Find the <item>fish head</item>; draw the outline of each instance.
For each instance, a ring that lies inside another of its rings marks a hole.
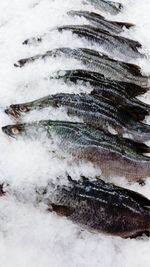
[[[10,107],[6,109],[5,108],[5,113],[10,116],[16,119],[20,117],[21,115],[30,111],[30,109],[27,105],[23,104],[17,104],[13,105],[10,105]]]
[[[7,135],[15,138],[24,137],[29,137],[34,139],[37,138],[41,136],[42,139],[43,135],[45,138],[47,135],[47,128],[45,126],[45,122],[42,123],[38,122],[33,122],[29,123],[25,123],[12,125],[9,125],[2,127],[2,131]]]
[[[18,136],[23,132],[23,128],[21,124],[17,125],[9,125],[2,127],[2,131],[9,136],[14,137],[14,138]]]

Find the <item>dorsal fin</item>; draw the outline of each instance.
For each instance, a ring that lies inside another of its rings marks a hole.
[[[122,64],[125,64],[127,69],[129,70],[132,75],[143,77],[142,72],[141,74],[141,69],[138,65],[127,63],[122,62],[124,63]]]

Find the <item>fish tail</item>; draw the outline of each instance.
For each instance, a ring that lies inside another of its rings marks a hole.
[[[142,121],[146,118],[145,117],[150,115],[150,110],[149,106],[136,105],[124,104],[126,105],[121,105],[119,109],[120,111],[125,112],[125,115],[127,112],[127,117],[126,119],[130,120],[130,118],[128,118],[128,115],[132,116],[130,117],[136,119],[138,121]]]
[[[130,124],[131,128],[130,126],[131,129],[130,132],[137,141],[142,142],[149,141],[150,139],[150,125],[140,122],[131,121]],[[150,176],[150,171],[149,174]]]
[[[122,86],[126,89],[125,90],[130,97],[134,97],[142,95],[148,92],[150,88],[148,87],[142,87],[138,85],[130,83],[123,83],[121,82],[119,83],[124,85]]]

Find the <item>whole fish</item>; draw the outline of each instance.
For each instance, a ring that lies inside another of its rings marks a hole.
[[[106,90],[110,90],[121,91],[119,92],[127,95],[127,96],[132,98],[137,96],[142,95],[149,91],[149,88],[141,87],[135,84],[130,83],[126,82],[116,81],[109,78],[106,78],[103,74],[84,69],[73,69],[69,70],[60,70],[53,73],[49,76],[49,79],[62,79],[66,82],[72,82],[76,84],[78,83],[83,85],[84,84],[93,88],[93,89]]]
[[[150,113],[150,105],[146,104],[143,102],[135,98],[135,96],[138,96],[145,93],[149,90],[148,88],[144,88],[137,86],[137,85],[124,82],[115,81],[105,78],[104,75],[95,72],[79,69],[75,69],[77,70],[66,70],[58,71],[54,73],[49,76],[49,79],[61,79],[65,82],[67,83],[72,82],[76,84],[81,84],[91,88],[91,95],[98,97],[103,97],[105,98],[115,105],[117,104],[130,107],[132,113],[134,109],[134,114],[138,118],[142,120],[144,120],[146,115],[147,117]]]
[[[77,36],[85,39],[93,43],[93,44],[97,43],[101,48],[105,50],[107,54],[111,55],[111,56],[124,59],[125,58],[133,59],[138,58],[143,58],[145,54],[141,54],[137,49],[142,47],[140,43],[136,41],[120,36],[115,35],[105,30],[104,31],[102,27],[96,27],[89,25],[67,25],[63,26],[60,26],[56,28],[52,29],[49,30],[50,33],[56,30],[60,32],[68,31],[72,33],[72,34],[76,34]],[[23,44],[33,44],[38,42],[42,42],[43,39],[48,33],[43,34],[43,35],[36,38],[36,37],[31,38],[24,41]]]
[[[143,87],[149,87],[149,78],[148,76],[144,76],[141,74],[141,70],[139,66],[132,64],[126,63],[122,61],[112,59],[109,57],[97,51],[85,48],[79,48],[73,49],[66,47],[61,47],[63,48],[59,48],[48,51],[43,54],[39,54],[32,57],[26,58],[20,60],[16,63],[13,65],[16,67],[22,67],[28,63],[34,62],[35,61],[41,59],[60,57],[72,58],[77,60],[79,61],[89,69],[93,71],[97,71],[98,73],[102,74],[107,78],[109,78],[113,80],[132,83]]]
[[[68,174],[68,181],[66,185],[62,185],[59,181],[61,176],[55,184],[49,181],[46,187],[36,187],[34,194],[36,207],[39,202],[46,204],[48,212],[56,212],[57,215],[61,216],[65,216],[72,221],[80,225],[84,228],[93,232],[101,232],[108,235],[119,236],[124,238],[141,236],[143,234],[149,234],[150,230],[150,200],[140,194],[130,190],[105,182],[98,177],[91,179],[81,176],[79,181],[73,180]],[[0,185],[1,189],[0,197],[8,193],[14,197],[19,201],[28,201],[24,191],[19,192],[15,190],[9,185],[7,185],[7,189],[4,185]]]
[[[133,59],[138,58],[142,58],[145,56],[139,52],[137,48],[141,48],[141,44],[139,42],[120,36],[115,35],[101,28],[96,27],[89,25],[66,25],[64,26],[60,26],[56,29],[60,32],[69,31],[73,34],[75,34],[79,37],[84,38],[93,43],[96,43],[102,48],[110,55],[114,57],[118,57],[123,59],[127,56],[130,60]]]
[[[102,232],[106,234],[123,237],[123,238],[132,237],[136,237],[141,235],[146,232],[146,233],[150,233],[150,200],[140,194],[130,190],[116,186],[112,184],[106,183],[102,180],[98,179],[93,181],[83,177],[82,180],[74,181],[70,179],[70,184],[67,186],[58,185],[52,193],[46,192],[46,197],[49,208],[49,210],[57,213],[58,215],[65,216],[72,221],[90,230],[95,231]]]
[[[16,138],[21,136],[30,138],[34,138],[39,139],[44,133],[44,141],[46,136],[51,142],[55,142],[58,147],[60,153],[66,153],[71,156],[74,160],[81,161],[90,162],[97,166],[101,169],[102,175],[109,176],[123,176],[130,180],[137,180],[145,178],[150,176],[150,157],[143,155],[143,153],[149,153],[150,149],[147,145],[139,143],[133,141],[128,139],[120,138],[116,135],[112,135],[101,130],[97,130],[83,123],[79,123],[63,121],[59,121],[43,120],[43,121],[19,124],[15,125],[8,125],[2,128],[3,132],[12,137]]]
[[[124,22],[110,21],[106,19],[104,17],[97,13],[86,11],[76,11],[72,10],[67,13],[69,16],[78,17],[82,17],[86,19],[88,21],[94,26],[98,27],[103,30],[105,30],[112,34],[120,34],[123,30],[125,28],[129,29],[130,28],[134,26],[134,24]]]
[[[89,3],[97,9],[100,9],[102,11],[107,12],[113,15],[116,15],[117,14],[122,10],[123,6],[121,3],[111,1],[101,0],[84,0],[84,3]]]
[[[130,28],[136,25],[130,23],[124,22],[110,21],[105,19],[104,17],[97,13],[86,11],[75,11],[73,10],[66,13],[70,16],[84,17],[86,19],[94,26],[99,28],[112,34],[116,34],[116,35],[120,34],[123,30],[125,28],[129,29]],[[40,36],[37,38],[26,39],[23,43],[24,44],[30,44],[35,42],[33,41],[40,42],[42,41],[42,37],[43,37],[47,34],[45,34],[40,37]],[[139,46],[140,48],[140,43]],[[51,29],[50,30],[51,32]]]
[[[142,115],[143,118],[143,115],[137,113],[132,118],[132,114],[136,113],[136,107],[134,107],[132,111],[132,106],[126,106],[125,108],[120,105],[114,105],[108,100],[104,98],[99,96],[98,98],[94,97],[91,95],[81,94],[83,95],[72,94],[58,93],[60,94],[50,95],[43,98],[26,103],[12,105],[7,109],[5,111],[7,114],[17,118],[21,115],[33,110],[37,110],[49,107],[57,108],[62,107],[66,108],[68,115],[77,116],[83,119],[84,122],[98,129],[103,129],[109,131],[110,127],[117,131],[121,135],[127,133],[132,135],[136,141],[145,141],[150,140],[150,126],[139,121],[134,118],[139,116],[140,120]]]

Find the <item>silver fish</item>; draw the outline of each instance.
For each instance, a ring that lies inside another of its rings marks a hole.
[[[109,127],[113,128],[116,131],[121,135],[125,133],[132,134],[132,135],[136,141],[145,141],[150,140],[150,126],[141,122],[140,123],[138,119],[144,118],[144,114],[139,114],[136,110],[137,106],[133,107],[129,105],[124,106],[120,105],[115,105],[108,99],[98,96],[98,98],[88,95],[84,94],[80,95],[59,93],[60,94],[51,95],[26,103],[12,105],[7,109],[5,111],[7,114],[17,118],[23,114],[33,110],[37,110],[49,107],[59,108],[61,106],[66,108],[68,115],[77,116],[83,119],[84,122],[98,129],[103,129],[109,132]]]
[[[101,169],[103,175],[107,176],[111,176],[115,175],[120,176],[124,176],[130,180],[137,180],[145,178],[150,176],[150,158],[142,153],[149,153],[150,149],[147,145],[135,142],[131,140],[120,138],[116,135],[112,135],[101,130],[97,130],[82,123],[78,123],[62,121],[56,121],[46,120],[43,121],[13,125],[9,125],[2,127],[3,132],[8,135],[16,138],[20,136],[32,138],[40,138],[41,134],[45,136],[46,135],[51,140],[55,140],[61,153],[67,153],[72,156],[75,160],[79,161],[83,160],[84,161],[90,162],[97,166]]]
[[[119,34],[125,29],[123,28],[129,29],[135,25],[133,24],[124,22],[112,21],[107,20],[107,19],[99,14],[94,12],[84,11],[76,11],[72,10],[67,13],[69,16],[78,17],[82,17],[84,18],[94,26],[95,26],[101,29],[109,32],[109,33],[118,35]]]
[[[126,63],[122,61],[112,59],[106,55],[103,54],[97,51],[85,48],[79,48],[73,49],[66,47],[61,47],[63,48],[59,48],[52,50],[48,51],[43,54],[39,54],[32,57],[26,58],[20,60],[16,63],[13,65],[16,67],[22,67],[29,63],[31,63],[37,60],[42,59],[60,57],[72,58],[77,60],[80,61],[90,70],[95,71],[99,73],[104,75],[107,78],[111,78],[109,79],[113,80],[132,83],[143,87],[149,87],[149,77],[145,76],[141,74],[141,70],[139,66],[132,64]]]

